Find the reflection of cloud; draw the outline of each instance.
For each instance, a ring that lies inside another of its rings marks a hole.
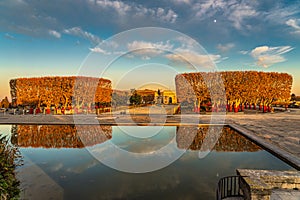
[[[186,180],[184,178],[182,181],[180,174],[176,173],[172,168],[168,170],[168,173],[164,173],[163,171],[158,171],[154,173],[148,173],[130,176],[124,173],[120,173],[117,177],[114,176],[111,178],[109,180],[102,189],[101,194],[101,199],[136,199],[138,196],[140,200],[144,197],[154,199],[158,191],[163,194],[167,194],[171,191],[174,191],[180,187],[180,184]],[[175,197],[174,192],[167,196],[172,199]],[[121,184],[125,182],[127,184]],[[182,197],[184,199],[188,199],[183,197]],[[103,188],[106,187],[107,189]]]
[[[58,163],[55,165],[51,165],[51,171],[55,171],[53,172],[58,171],[63,168],[63,164],[62,163]]]
[[[294,49],[290,46],[268,47],[270,46],[259,46],[252,50],[250,54],[256,61],[258,66],[266,67],[266,68],[272,65],[277,63],[286,61],[286,60],[282,55]]]
[[[124,144],[113,144],[110,140],[102,145],[97,145],[93,147],[88,148],[89,152],[98,160],[104,164],[112,168],[116,169],[120,171],[138,173],[143,173],[157,170],[169,165],[180,157],[185,151],[177,148],[175,136],[172,140],[157,149],[150,145],[134,145],[136,144],[130,145],[125,149],[119,148]],[[128,151],[129,148],[134,148],[135,152]],[[130,141],[126,140],[126,144]],[[155,147],[155,143],[152,143]]]
[[[25,156],[24,158],[24,162],[22,167],[17,168],[17,171],[16,176],[19,181],[20,179],[20,188],[22,188],[22,191],[20,195],[20,199],[63,199],[64,189],[48,174],[41,168],[30,160],[29,158]]]
[[[92,147],[87,147],[87,149],[93,153],[100,154],[101,154],[106,151],[107,147],[107,143],[106,142],[100,145],[96,145]]]
[[[94,159],[93,159],[89,162],[83,162],[84,164],[74,167],[67,168],[66,171],[69,172],[80,174],[84,171],[88,169],[93,167],[98,164],[98,163],[99,162]]]
[[[170,157],[176,152],[175,148],[177,144],[176,141],[175,136],[168,138],[165,140],[160,140],[148,138],[142,139],[143,138],[137,139],[130,139],[128,138],[123,142],[114,143],[113,141],[109,141],[102,144],[87,148],[94,154],[99,155],[106,157],[103,155],[107,154],[107,158],[116,158],[120,156],[122,156],[122,154],[118,153],[118,151],[127,152],[137,159],[140,157],[151,157],[156,155],[157,156],[163,157],[167,156]],[[166,145],[169,145],[169,148],[162,150]]]

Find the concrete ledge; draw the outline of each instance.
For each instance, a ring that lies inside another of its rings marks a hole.
[[[298,199],[300,196],[300,171],[287,171],[265,170],[239,169],[237,169],[237,174],[242,176],[242,180],[241,187],[246,200],[267,200],[272,199],[271,196],[276,199],[275,196],[282,197],[285,199]],[[281,191],[279,195],[278,191]]]

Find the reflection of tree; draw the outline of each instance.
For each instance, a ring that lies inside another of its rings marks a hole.
[[[94,125],[41,125],[16,125],[15,131],[17,136],[17,142],[18,146],[23,147],[32,147],[55,148],[82,148],[86,146],[90,146],[102,143],[106,141],[112,137],[112,130],[111,126],[107,126],[103,125],[100,126]]]
[[[234,152],[244,152],[242,151],[252,152],[260,150],[260,147],[259,147],[235,131],[228,127],[224,127],[221,135],[213,149],[213,150],[217,151]],[[209,128],[209,126],[203,126],[201,127],[180,127],[177,132],[176,137],[178,148],[183,149],[200,150]]]
[[[18,163],[16,160],[19,156],[19,152],[17,148],[13,146],[8,144],[9,140],[1,135],[0,136],[0,199],[18,199],[20,193],[19,184],[20,184],[18,180],[16,179],[14,169],[15,171],[15,168]]]

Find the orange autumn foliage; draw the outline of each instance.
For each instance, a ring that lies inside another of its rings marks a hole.
[[[223,127],[222,131],[212,150],[219,152],[255,152],[261,150],[261,148],[232,129],[228,127]],[[179,128],[176,134],[176,142],[179,149],[200,150],[204,143],[206,137],[207,137],[209,130],[210,126],[192,127],[187,126]]]
[[[99,144],[104,142],[112,138],[112,127],[105,125],[98,126],[92,125],[42,125],[13,125],[12,130],[13,135],[17,136],[15,140],[11,140],[20,147],[47,148],[83,148],[86,146],[91,146]]]
[[[223,101],[222,92],[225,92],[227,102],[225,103],[238,105],[246,103],[253,104],[262,103],[269,106],[274,101],[284,103],[282,104],[287,104],[290,98],[291,89],[293,80],[292,76],[286,73],[249,71],[228,71],[226,72],[210,72],[186,73],[177,75],[175,79],[177,95],[179,102],[188,101],[186,102],[192,103],[197,101],[200,102],[207,100],[217,101],[219,100]]]
[[[101,78],[83,77],[77,77],[74,76],[70,77],[50,77],[28,78],[22,78],[14,79],[10,80],[10,84],[12,100],[12,105],[31,105],[38,106],[45,105],[48,107],[52,105],[58,106],[59,105],[73,105],[98,103],[110,103],[112,91],[111,86],[111,81],[106,79]]]

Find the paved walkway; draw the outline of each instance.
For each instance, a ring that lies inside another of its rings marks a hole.
[[[117,115],[122,113],[126,114],[130,114],[134,115],[143,114],[153,115],[158,114],[163,115],[167,114],[168,115],[173,115],[175,110],[178,106],[177,104],[175,105],[166,105],[162,104],[160,105],[153,105],[138,107],[132,107],[130,108],[126,106],[123,106],[123,110],[122,108],[119,108],[111,113],[102,113],[105,114],[110,114]]]
[[[229,125],[266,148],[270,151],[283,159],[291,164],[300,171],[300,115],[284,113],[279,114],[268,114],[252,115],[236,116],[232,115],[226,120]]]
[[[270,196],[271,200],[299,200],[300,198],[300,191],[292,190],[287,190],[289,191],[283,190],[274,190],[273,192],[272,190],[271,198]]]

